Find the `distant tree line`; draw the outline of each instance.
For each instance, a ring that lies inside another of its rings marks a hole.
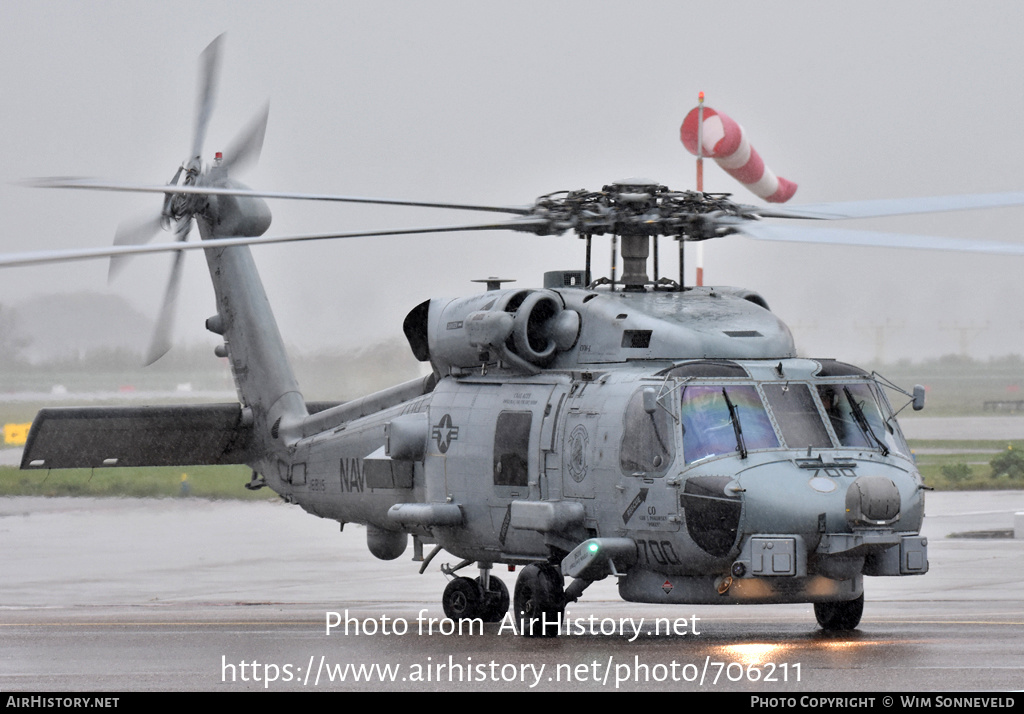
[[[1013,481],[1024,481],[1024,450],[1014,449],[1011,444],[1006,450],[1001,452],[991,460],[989,477],[994,480],[1004,478]],[[940,470],[943,476],[953,483],[963,483],[970,480],[974,477],[974,473],[970,466],[963,462],[959,463],[943,465]]]

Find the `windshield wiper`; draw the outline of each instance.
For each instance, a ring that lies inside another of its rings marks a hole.
[[[728,395],[725,387],[722,387],[722,393],[728,408],[736,439],[737,445],[741,458],[747,458],[747,451],[744,440],[737,407],[733,403]]]
[[[880,449],[883,456],[888,456],[889,450],[885,443],[876,435],[865,415],[861,406],[853,396],[849,388],[844,385],[843,390],[851,409],[853,415],[858,426],[862,432],[866,440],[874,441]]]

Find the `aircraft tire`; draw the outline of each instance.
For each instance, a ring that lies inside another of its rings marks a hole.
[[[861,619],[864,605],[864,597],[862,593],[858,598],[848,601],[814,603],[815,616],[819,625],[826,631],[844,631],[856,629]]]
[[[442,605],[446,616],[452,620],[473,619],[481,617],[484,609],[484,596],[478,583],[474,580],[464,577],[457,577],[450,581],[444,591],[442,598]]]
[[[522,634],[528,637],[556,637],[559,633],[561,618],[565,605],[563,578],[557,569],[548,563],[527,565],[521,572],[517,580],[514,593],[514,604],[517,617],[521,618],[524,624]]]
[[[500,622],[508,611],[510,604],[510,597],[509,592],[503,581],[492,575],[489,578],[489,590],[483,594],[483,600],[481,617],[484,622]],[[476,582],[482,593],[483,591],[482,578],[477,577]]]

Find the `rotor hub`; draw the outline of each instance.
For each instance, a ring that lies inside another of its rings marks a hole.
[[[738,205],[729,199],[730,194],[711,194],[691,191],[679,192],[647,179],[628,179],[604,186],[600,192],[581,190],[548,194],[537,199],[528,216],[532,220],[521,229],[543,235],[552,235],[571,230],[586,238],[596,235],[610,235],[622,238],[620,252],[623,264],[622,284],[627,291],[644,291],[652,282],[647,275],[647,261],[651,254],[651,239],[661,236],[670,236],[679,241],[701,241],[733,233],[737,224],[757,217],[754,207]]]

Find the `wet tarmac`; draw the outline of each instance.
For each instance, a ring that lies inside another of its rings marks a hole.
[[[408,552],[395,562],[376,561],[366,550],[363,529],[320,520],[286,504],[158,500],[12,498],[0,501],[0,642],[0,690],[228,690],[639,691],[670,690],[718,692],[1005,690],[1024,687],[1024,540],[946,538],[951,533],[1012,528],[1014,511],[1024,511],[1024,492],[929,493],[925,531],[930,541],[931,572],[921,577],[868,578],[866,611],[860,629],[844,636],[826,635],[816,627],[811,606],[661,606],[620,602],[611,579],[595,584],[567,612],[578,624],[574,634],[550,640],[522,638],[497,625],[462,635],[446,631],[439,597],[447,581],[437,566],[455,560],[442,553],[423,576]],[[512,589],[515,574],[496,572]]]

